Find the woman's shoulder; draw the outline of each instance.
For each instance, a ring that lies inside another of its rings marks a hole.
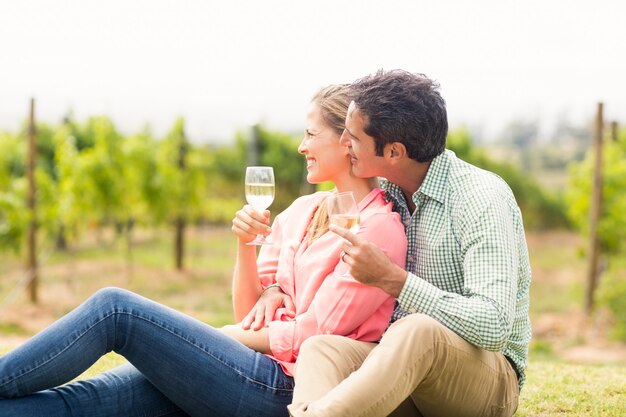
[[[375,223],[388,222],[390,221],[396,224],[402,224],[401,219],[399,214],[393,211],[393,203],[385,199],[385,191],[379,188],[374,188],[366,198],[368,199],[367,203],[361,212],[362,221],[372,218]]]
[[[385,198],[385,191],[380,188],[375,188],[364,198],[363,211],[365,212],[372,211],[370,212],[385,213],[391,213],[393,210],[393,204]]]
[[[296,212],[302,214],[304,210],[308,210],[318,206],[331,192],[325,191],[320,191],[314,193],[301,196],[295,199],[284,211],[279,214],[281,217],[285,217],[287,215],[291,212]]]
[[[332,192],[326,191],[319,191],[314,193],[301,196],[295,199],[291,205],[292,206],[296,206],[305,205],[307,206],[311,204],[316,204],[324,200]]]

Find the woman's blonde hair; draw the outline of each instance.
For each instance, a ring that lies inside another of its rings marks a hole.
[[[345,127],[345,121],[349,104],[351,100],[350,95],[350,84],[334,84],[321,89],[312,97],[312,103],[319,107],[323,121],[339,135],[341,135]],[[315,240],[323,235],[328,231],[329,221],[326,200],[324,200],[317,209],[311,222],[309,229],[309,235],[308,244],[310,245]]]

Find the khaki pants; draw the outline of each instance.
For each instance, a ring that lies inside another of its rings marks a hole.
[[[519,393],[517,375],[502,353],[487,351],[476,347],[430,317],[422,314],[412,314],[392,324],[378,344],[357,341],[343,337],[330,335],[316,336],[306,341],[301,348],[296,369],[294,398],[289,410],[292,416],[411,416],[433,417],[494,416],[512,416],[517,408]]]

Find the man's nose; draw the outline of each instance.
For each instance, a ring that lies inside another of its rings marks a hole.
[[[344,129],[340,137],[339,142],[341,145],[346,146],[350,146],[350,140],[346,130]]]

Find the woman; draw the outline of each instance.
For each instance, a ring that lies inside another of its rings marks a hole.
[[[326,233],[328,221],[323,202],[328,193],[317,193],[298,199],[275,219],[271,234],[274,245],[262,249],[257,261],[254,247],[245,245],[257,232],[259,214],[246,207],[238,212],[233,222],[233,230],[239,241],[233,285],[235,316],[239,321],[250,311],[261,292],[269,286],[277,284],[292,297],[295,313],[279,310],[269,324],[257,331],[235,325],[217,329],[125,290],[102,289],[76,309],[13,351],[0,358],[0,399],[0,416],[194,416],[287,416],[286,405],[291,402],[293,383],[292,374],[299,347],[308,336],[321,333],[339,334],[367,341],[378,341],[387,324],[395,301],[378,289],[362,285],[343,275],[347,267],[340,260],[342,240],[334,233]],[[347,149],[338,144],[348,106],[348,86],[330,86],[316,95],[307,118],[307,127],[299,151],[307,160],[308,180],[312,182],[333,181],[339,191],[353,191],[359,202],[362,221],[361,234],[385,248],[393,262],[403,265],[406,249],[403,226],[372,181],[352,177]],[[79,375],[105,353],[112,350],[124,356],[130,363],[90,379],[60,386]]]

